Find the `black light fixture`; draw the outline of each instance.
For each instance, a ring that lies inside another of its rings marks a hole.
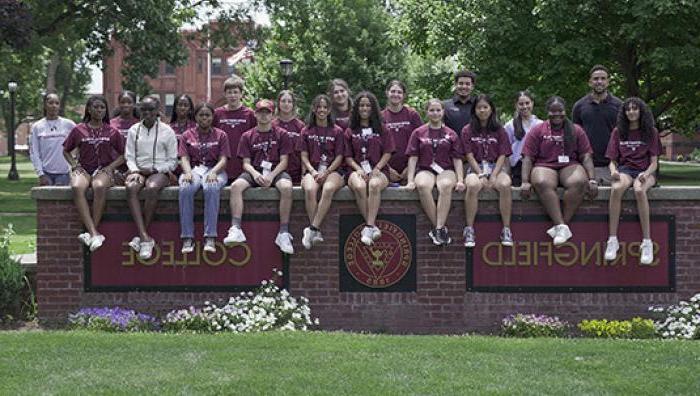
[[[8,133],[8,147],[11,158],[11,165],[8,176],[8,180],[19,180],[19,175],[16,168],[15,138],[15,97],[18,86],[17,82],[11,80],[8,84],[8,90],[10,94],[10,123]]]
[[[292,74],[292,71],[293,61],[289,59],[282,59],[279,63],[282,74],[284,78],[284,89],[287,90],[288,86],[289,80]]]

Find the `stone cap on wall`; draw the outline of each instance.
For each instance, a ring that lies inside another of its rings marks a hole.
[[[669,186],[671,187],[653,187],[648,193],[649,200],[663,200],[680,201],[695,200],[700,201],[700,187]],[[73,200],[71,187],[44,186],[31,188],[31,197],[36,200]],[[415,201],[419,199],[416,191],[407,190],[403,188],[388,188],[382,192],[382,200],[395,201]],[[279,200],[279,192],[274,188],[250,188],[244,192],[244,199],[249,200],[275,201]],[[108,200],[126,200],[126,187],[111,187],[108,193]],[[171,200],[176,201],[178,197],[178,187],[166,187],[160,194],[160,200]],[[344,187],[335,194],[334,200],[341,201],[355,200],[353,193],[348,187]],[[610,187],[600,187],[596,201],[608,201],[610,194]],[[485,191],[480,194],[479,200],[497,200],[499,195],[494,191]],[[293,200],[304,200],[304,193],[301,187],[293,187]],[[513,200],[522,200],[519,187],[512,188]],[[634,200],[634,193],[630,188],[625,194],[623,200]],[[220,198],[229,199],[229,187],[224,187]],[[458,193],[454,192],[452,200],[461,200],[464,196],[464,192]],[[198,198],[201,199],[201,190],[198,194]],[[438,196],[435,190],[433,195]]]

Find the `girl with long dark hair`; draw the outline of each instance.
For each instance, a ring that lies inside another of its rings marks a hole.
[[[293,144],[293,150],[288,157],[288,161],[287,172],[290,176],[294,185],[300,185],[302,173],[301,155],[299,148],[302,139],[301,133],[305,126],[305,123],[297,117],[296,97],[291,90],[283,90],[278,94],[277,101],[276,116],[273,122],[273,126],[286,130]]]
[[[131,91],[126,90],[121,92],[118,98],[118,106],[110,122],[110,125],[119,131],[126,140],[129,128],[133,125],[139,122],[140,116],[136,105],[137,97],[135,93]]]
[[[64,157],[62,144],[75,126],[73,121],[59,116],[61,102],[59,96],[55,93],[48,93],[43,96],[44,117],[31,126],[30,157],[39,179],[39,185],[45,186],[50,185],[68,185],[70,181],[70,168]]]
[[[175,98],[174,106],[170,121],[170,126],[177,136],[181,136],[185,131],[196,126],[194,115],[194,105],[190,95],[183,94]]]
[[[627,188],[633,187],[642,231],[642,241],[640,247],[640,264],[648,265],[653,263],[653,243],[651,239],[650,220],[650,213],[647,192],[656,182],[655,173],[658,166],[658,157],[661,151],[658,132],[654,126],[654,121],[652,113],[644,101],[636,97],[631,97],[624,101],[618,114],[617,127],[613,129],[606,153],[606,157],[610,159],[610,169],[612,182],[609,206],[609,236],[606,247],[605,259],[611,261],[616,259],[619,246],[617,235],[622,197]]]
[[[521,185],[522,161],[522,149],[525,139],[526,134],[536,126],[543,122],[533,113],[534,103],[534,97],[528,90],[517,92],[515,99],[515,113],[513,117],[504,127],[510,141],[512,153],[509,158],[510,174],[512,181],[512,185],[517,187]]]

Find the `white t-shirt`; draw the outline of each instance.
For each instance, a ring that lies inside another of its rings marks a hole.
[[[70,172],[70,167],[63,155],[63,144],[66,138],[75,126],[74,122],[61,116],[56,119],[50,120],[43,118],[33,124],[31,128],[30,151],[30,157],[36,172],[39,177],[46,173],[57,174],[65,174]]]
[[[511,167],[514,167],[521,159],[522,155],[522,151],[525,139],[525,137],[530,130],[543,122],[536,115],[532,114],[527,122],[523,122],[523,127],[525,134],[521,140],[517,140],[514,133],[514,129],[513,120],[511,119],[504,127],[507,133],[512,149],[512,153],[509,159]]]

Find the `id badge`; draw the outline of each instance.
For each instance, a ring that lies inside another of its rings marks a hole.
[[[558,162],[562,164],[569,163],[570,161],[569,156],[567,155],[559,155],[558,158]]]
[[[372,135],[373,133],[373,132],[372,128],[363,128],[361,134],[362,137],[368,137]]]
[[[430,166],[431,169],[438,174],[443,173],[444,171],[444,169],[439,165],[435,162],[433,162]]]
[[[482,161],[482,170],[486,175],[490,175],[492,172],[492,170],[490,164],[486,161]]]
[[[361,162],[361,166],[363,170],[366,174],[370,174],[372,172],[372,168],[369,162],[369,161],[366,160]]]
[[[266,160],[261,162],[261,166],[263,171],[262,173],[264,177],[271,173],[272,167],[272,163]]]

